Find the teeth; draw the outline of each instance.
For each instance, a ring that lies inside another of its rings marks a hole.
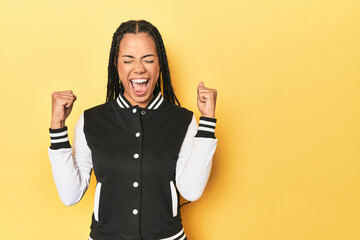
[[[146,79],[132,79],[131,81],[134,83],[143,83],[149,81]]]

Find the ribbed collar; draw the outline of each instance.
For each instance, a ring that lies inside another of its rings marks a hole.
[[[163,102],[164,101],[164,97],[162,96],[161,91],[156,91],[153,98],[150,102],[145,108],[148,109],[154,109],[152,110],[158,109]],[[120,93],[116,100],[118,104],[121,108],[131,108],[132,106],[128,100],[124,97],[122,93]]]

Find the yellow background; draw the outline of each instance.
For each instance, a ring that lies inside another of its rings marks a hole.
[[[216,133],[219,141],[212,172],[206,191],[200,200],[184,207],[182,211],[185,229],[190,240],[209,240],[230,239],[259,240],[360,239],[360,0],[321,1],[311,0],[192,1],[188,0],[80,1],[0,0],[0,107],[1,111],[0,176],[0,239],[31,239],[72,240],[87,239],[93,207],[95,179],[92,175],[90,188],[78,205],[66,208],[59,199],[53,180],[47,150],[50,143],[48,132],[51,108],[50,95],[52,91],[72,89],[79,98],[67,123],[71,137],[76,122],[82,111],[105,101],[108,57],[113,33],[121,22],[131,19],[147,19],[159,28],[165,41],[175,90],[183,106],[199,114],[196,108],[196,87],[199,81],[218,90],[217,114],[218,122]]]

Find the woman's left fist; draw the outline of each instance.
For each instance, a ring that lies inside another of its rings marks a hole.
[[[197,88],[198,95],[197,100],[198,109],[203,117],[215,118],[215,110],[217,94],[217,90],[205,87],[204,83],[200,82]]]

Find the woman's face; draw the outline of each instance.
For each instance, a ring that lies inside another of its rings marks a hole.
[[[158,57],[155,43],[152,37],[145,33],[139,33],[135,34],[125,34],[122,39],[119,46],[118,69],[118,75],[124,87],[124,95],[132,105],[137,105],[140,107],[146,107],[153,97],[153,93],[158,79],[160,70]]]

